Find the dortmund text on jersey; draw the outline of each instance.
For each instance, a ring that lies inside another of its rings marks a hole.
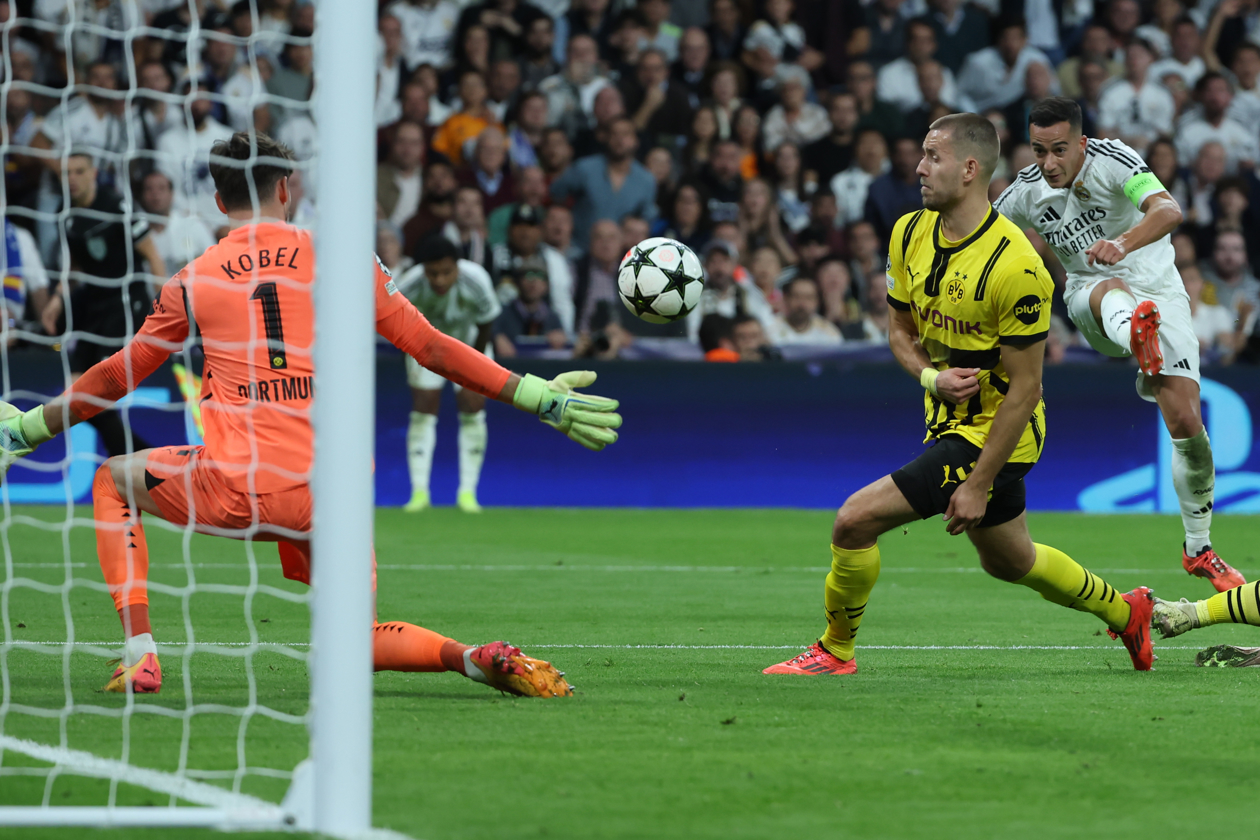
[[[1001,358],[1001,344],[1021,346],[1044,340],[1048,334],[1053,283],[1047,270],[1021,230],[991,208],[979,228],[959,243],[943,239],[939,214],[925,210],[904,216],[896,224],[890,239],[887,283],[889,304],[900,311],[913,313],[922,345],[937,370],[955,367],[979,369],[980,392],[961,405],[925,392],[927,440],[954,434],[982,448],[1009,384]],[[1045,426],[1044,404],[1039,402],[1010,460],[1019,463],[1036,463],[1043,447]]]

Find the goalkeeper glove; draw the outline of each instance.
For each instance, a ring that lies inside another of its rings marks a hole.
[[[541,420],[590,450],[598,451],[617,440],[619,435],[614,430],[622,424],[622,417],[614,412],[619,402],[607,398],[575,393],[574,389],[588,386],[596,381],[596,373],[589,371],[575,371],[560,374],[550,382],[529,374],[523,376],[513,398],[513,404],[520,409],[539,415]]]
[[[9,403],[0,400],[0,475],[3,475],[14,461],[31,453],[35,447],[53,437],[44,421],[42,405],[24,413]]]

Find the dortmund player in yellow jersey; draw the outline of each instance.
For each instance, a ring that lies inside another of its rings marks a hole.
[[[925,210],[905,216],[895,225],[889,245],[890,346],[899,362],[924,387],[928,450],[914,461],[853,494],[839,510],[832,533],[832,564],[823,593],[828,627],[820,640],[799,656],[764,670],[771,674],[855,674],[854,641],[880,570],[879,535],[910,521],[943,515],[949,535],[967,534],[977,550],[982,568],[998,579],[1027,586],[1051,602],[1098,615],[1114,638],[1122,639],[1137,670],[1150,670],[1153,658],[1150,636],[1153,597],[1145,586],[1123,595],[1059,550],[1032,542],[1026,523],[1024,477],[1042,454],[1046,430],[1041,380],[1052,293],[1051,277],[1021,230],[991,207],[986,191],[999,154],[999,139],[991,123],[976,114],[955,114],[932,123],[918,170]]]

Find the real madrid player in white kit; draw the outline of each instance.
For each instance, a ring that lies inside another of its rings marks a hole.
[[[481,351],[486,352],[501,307],[488,272],[476,263],[459,258],[457,246],[438,234],[420,241],[415,253],[417,264],[399,277],[398,288],[438,330]],[[430,478],[441,396],[446,380],[407,356],[405,362],[413,403],[407,435],[408,466],[413,495],[404,509],[413,513],[430,507]],[[477,490],[487,442],[485,397],[454,385],[458,411],[459,485],[456,504],[465,512],[478,513]]]
[[[1051,97],[1042,100],[1030,111],[1030,141],[1037,163],[1022,170],[993,206],[1022,228],[1036,230],[1054,251],[1067,272],[1066,303],[1073,322],[1096,350],[1113,357],[1134,355],[1139,363],[1137,393],[1159,406],[1173,443],[1172,472],[1185,530],[1183,565],[1188,573],[1206,578],[1222,593],[1246,581],[1212,550],[1209,534],[1215,477],[1211,448],[1201,417],[1199,386],[1199,345],[1193,330],[1188,296],[1175,266],[1170,234],[1182,221],[1181,209],[1137,153],[1120,141],[1086,138],[1081,131],[1081,108],[1071,99]]]

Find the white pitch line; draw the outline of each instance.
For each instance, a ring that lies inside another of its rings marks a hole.
[[[553,643],[549,644],[530,644],[523,646],[532,649],[684,650],[799,650],[803,645],[751,645],[729,644],[697,645],[669,644],[606,644]],[[1062,651],[1091,650],[1108,651],[1121,649],[1115,646],[1099,645],[975,645],[857,645],[858,649],[902,651],[967,650],[993,650],[1006,651],[1037,650]],[[35,646],[79,646],[102,647],[118,646],[118,641],[100,642],[37,642],[27,640],[8,643],[12,647]],[[277,647],[306,648],[311,644],[304,642],[267,642],[256,644],[258,648]],[[250,642],[213,642],[199,641],[194,646],[219,647],[250,647]],[[1202,646],[1154,644],[1160,650],[1201,650]],[[158,642],[157,647],[172,649],[185,647],[187,642]]]

